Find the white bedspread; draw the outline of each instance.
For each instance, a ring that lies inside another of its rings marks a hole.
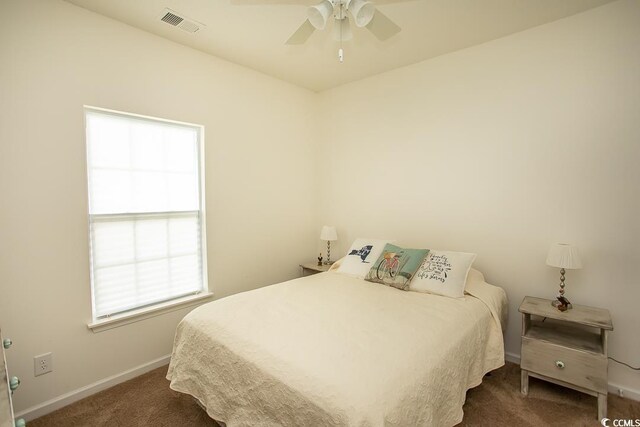
[[[204,405],[212,418],[226,422],[228,426],[448,426],[461,422],[466,390],[481,383],[484,374],[504,364],[502,325],[506,311],[506,296],[503,290],[479,280],[467,285],[467,291],[475,295],[460,300],[428,294],[403,291],[331,272],[327,272],[238,294],[201,306],[186,316],[178,326],[168,375],[172,389],[194,396]]]

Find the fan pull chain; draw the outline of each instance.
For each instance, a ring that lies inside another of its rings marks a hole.
[[[338,56],[340,64],[341,62],[342,64],[344,60],[343,41],[343,36],[342,32],[343,26],[342,19],[344,19],[344,9],[343,11],[344,4],[340,2],[340,10],[339,15],[341,19],[338,21],[338,25],[340,25],[340,47],[338,51]]]

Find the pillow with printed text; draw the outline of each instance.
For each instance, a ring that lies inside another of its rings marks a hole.
[[[430,293],[455,298],[463,298],[467,276],[472,265],[476,257],[476,254],[458,252],[431,250],[419,267],[409,285],[409,290],[413,291]]]
[[[354,241],[336,272],[363,279],[367,274],[373,264],[381,253],[388,240],[358,238]]]
[[[366,276],[365,280],[394,287],[401,290],[409,290],[409,283],[429,251],[426,249],[408,249],[396,246],[392,244],[386,244],[382,252]]]

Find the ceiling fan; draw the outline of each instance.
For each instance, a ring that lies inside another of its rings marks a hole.
[[[352,17],[357,27],[365,27],[370,31],[380,40],[385,40],[402,30],[386,16],[376,9],[373,3],[365,0],[324,0],[318,4],[310,6],[307,10],[307,19],[287,41],[286,44],[303,44],[316,29],[323,30],[332,14],[335,21],[334,32],[334,37],[339,40],[350,40],[352,36],[350,27],[349,14]]]
[[[382,41],[386,40],[401,31],[401,28],[385,15],[377,9],[373,3],[367,0],[323,0],[319,3],[310,5],[307,9],[307,18],[302,24],[289,38],[285,44],[292,45],[304,44],[316,30],[323,30],[332,17],[334,21],[333,34],[334,39],[340,42],[338,54],[341,63],[344,59],[344,52],[342,48],[342,42],[352,39],[353,35],[350,24],[350,16],[357,27],[365,27],[377,38]],[[291,4],[293,0],[257,0],[261,4]],[[256,0],[232,0],[236,4],[242,4],[255,3]],[[375,4],[392,3],[407,0],[377,0]]]

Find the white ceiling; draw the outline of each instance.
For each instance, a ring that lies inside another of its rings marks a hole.
[[[306,18],[305,0],[281,0],[292,4],[269,4],[275,0],[265,0],[265,6],[231,4],[231,0],[66,0],[72,3],[176,42],[251,68],[304,87],[318,91],[484,42],[578,13],[614,0],[410,0],[376,6],[401,27],[403,31],[386,41],[380,42],[365,28],[354,28],[354,39],[344,43],[345,61],[341,65],[337,58],[338,42],[333,41],[330,25],[323,31],[316,31],[304,45],[292,46],[283,44]],[[159,20],[166,7],[205,24],[207,28],[194,34],[184,32]]]

